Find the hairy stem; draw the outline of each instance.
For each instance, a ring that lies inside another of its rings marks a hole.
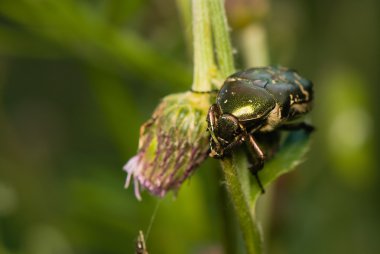
[[[208,1],[202,0],[192,0],[193,16],[193,27],[194,49],[194,77],[192,87],[193,91],[211,91],[211,82],[216,71],[214,62],[212,42],[212,38],[211,27],[210,22]]]
[[[224,0],[210,0],[210,8],[212,27],[214,38],[214,42],[218,64],[219,70],[220,75],[224,78],[230,75],[234,72],[234,64],[233,59],[232,48],[229,37],[228,27],[228,23],[226,17],[224,6]]]
[[[222,167],[227,190],[234,206],[240,228],[242,233],[246,248],[247,254],[261,254],[261,239],[260,232],[255,221],[254,215],[250,208],[250,190],[249,177],[243,173],[248,173],[245,156],[241,154],[234,154],[233,157],[228,157],[222,160]],[[219,68],[219,72],[224,78],[230,75],[234,72],[234,67],[232,49],[229,37],[228,28],[224,7],[224,0],[209,0],[212,25],[214,36],[214,43],[217,55],[217,64]]]
[[[193,28],[194,50],[194,79],[192,89],[196,91],[207,91],[211,90],[211,83],[215,77],[221,78],[225,78],[234,72],[234,67],[232,49],[229,37],[228,27],[223,0],[193,0]],[[248,173],[245,156],[240,154],[222,160],[222,165],[227,191],[233,204],[239,225],[242,233],[246,248],[248,254],[261,254],[261,239],[260,232],[255,222],[254,215],[250,209],[250,191],[249,177],[243,173]],[[213,50],[213,46],[215,47],[217,59],[217,70],[215,66]],[[226,230],[233,230],[230,227]]]
[[[223,225],[222,230],[223,228],[223,245],[225,254],[236,254],[237,242],[238,238],[236,232],[236,222],[234,218],[234,207],[232,207],[229,195],[226,188],[219,188],[219,196],[220,200],[219,204],[222,217]],[[221,170],[218,170],[218,179],[222,179],[224,176]]]
[[[238,168],[235,166],[239,164],[235,159],[236,157],[234,154],[233,158],[226,158],[222,161],[222,165],[224,174],[226,188],[231,198],[231,200],[234,206],[237,217],[243,236],[247,253],[250,254],[261,254],[261,239],[260,232],[254,220],[254,215],[250,212],[249,199],[245,191],[243,191],[243,186],[238,176]]]

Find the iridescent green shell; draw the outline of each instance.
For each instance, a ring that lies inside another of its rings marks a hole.
[[[230,76],[225,82],[219,92],[217,99],[217,104],[220,108],[222,113],[226,113],[234,115],[240,121],[248,121],[264,119],[277,105],[281,111],[281,118],[290,120],[310,110],[310,103],[313,97],[313,86],[310,81],[300,76],[296,71],[282,67],[261,67],[259,68],[253,68],[238,72]]]

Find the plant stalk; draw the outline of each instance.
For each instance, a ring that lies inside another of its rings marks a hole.
[[[219,73],[223,79],[224,79],[230,75],[235,71],[233,57],[233,53],[231,44],[229,36],[229,31],[228,24],[225,12],[224,4],[224,0],[209,0],[210,11],[211,15],[212,29],[214,38],[214,42],[217,59],[219,69]]]
[[[243,190],[243,186],[239,179],[238,174],[239,169],[235,166],[239,163],[235,160],[236,156],[235,155],[229,158],[225,158],[222,162],[222,166],[224,174],[225,182],[226,187],[229,194],[232,202],[234,206],[238,221],[243,235],[243,239],[245,243],[246,250],[248,254],[261,254],[261,239],[260,232],[256,223],[255,222],[254,217],[250,210],[249,200],[246,194]]]
[[[196,91],[211,91],[211,83],[215,77],[224,79],[234,72],[234,67],[232,49],[229,37],[227,21],[224,6],[224,0],[193,0],[193,28],[194,50],[194,79],[192,89]],[[255,222],[253,214],[250,209],[250,190],[249,177],[243,175],[247,170],[246,160],[245,156],[235,156],[224,158],[221,162],[227,191],[235,209],[236,216],[241,229],[246,248],[248,254],[261,254],[261,239],[260,232]],[[217,59],[217,65],[215,65],[213,50],[213,44],[215,48]],[[237,169],[241,166],[241,170]],[[215,66],[219,67],[216,70]]]
[[[212,41],[212,36],[210,18],[209,14],[208,1],[202,0],[192,0],[193,16],[193,27],[194,49],[194,75],[192,87],[193,91],[207,92],[211,90],[211,82],[216,72],[214,61]]]
[[[260,231],[255,221],[254,210],[251,213],[250,204],[250,190],[249,177],[243,173],[247,171],[246,157],[242,154],[234,152],[233,156],[224,158],[221,162],[227,190],[234,206],[238,222],[242,233],[246,248],[247,254],[259,254],[262,252]],[[217,63],[220,75],[225,78],[234,72],[233,54],[229,36],[228,27],[223,0],[209,0],[210,12],[214,37],[214,43],[217,55]]]

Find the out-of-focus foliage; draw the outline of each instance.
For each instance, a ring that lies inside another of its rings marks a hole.
[[[139,126],[148,118],[159,101],[166,94],[190,89],[192,70],[186,40],[190,26],[181,24],[175,1],[146,0],[81,1],[67,0],[0,0],[0,253],[132,253],[139,229],[146,231],[156,204],[160,205],[146,244],[151,253],[220,253],[223,243],[223,211],[228,212],[220,197],[222,186],[218,181],[218,166],[208,160],[181,189],[176,198],[170,195],[160,202],[148,195],[140,203],[134,198],[132,189],[124,190],[123,164],[136,152]],[[316,129],[307,161],[295,172],[281,178],[272,194],[273,203],[266,213],[272,223],[266,224],[267,253],[378,253],[380,229],[380,204],[377,199],[380,191],[377,127],[380,121],[376,96],[379,92],[380,41],[379,16],[380,2],[373,0],[353,1],[302,0],[282,1],[274,0],[264,5],[248,3],[249,8],[264,6],[265,14],[246,19],[256,23],[259,16],[268,32],[270,62],[296,68],[315,83],[315,101],[312,119]],[[237,67],[241,68],[242,51],[239,42],[246,21],[233,20],[238,14],[230,13],[231,24],[237,24],[231,35],[237,50]]]

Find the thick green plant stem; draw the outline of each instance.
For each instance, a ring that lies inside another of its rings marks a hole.
[[[260,232],[256,224],[254,215],[251,211],[250,206],[250,191],[249,176],[244,175],[244,172],[248,172],[246,166],[246,160],[245,156],[235,155],[232,157],[227,157],[221,161],[227,190],[234,206],[240,228],[242,233],[246,248],[246,252],[249,254],[261,254],[261,239]],[[230,75],[234,72],[234,67],[232,49],[229,37],[227,20],[224,8],[224,0],[209,0],[210,12],[214,37],[214,43],[217,55],[217,64],[219,68],[219,74],[224,78]],[[241,166],[241,170],[237,169]]]
[[[236,254],[237,242],[238,238],[236,232],[236,221],[234,217],[234,208],[231,203],[229,193],[227,192],[227,188],[218,188],[219,198],[219,208],[221,212],[223,236],[222,234],[222,242],[224,249],[223,253],[228,254]],[[215,165],[217,169],[216,174],[217,179],[223,179],[224,175],[216,163]]]
[[[214,42],[218,64],[219,72],[223,79],[228,76],[232,74],[234,71],[233,53],[228,30],[229,30],[224,7],[224,0],[209,0],[210,4],[210,8],[212,27],[214,38]]]
[[[250,211],[249,199],[246,194],[250,194],[242,190],[244,187],[239,179],[238,175],[238,168],[236,167],[239,163],[231,157],[225,158],[222,162],[226,188],[231,198],[243,236],[246,248],[248,254],[261,254],[261,239],[260,232],[254,220],[254,216]],[[238,158],[240,159],[240,155]]]
[[[193,16],[193,27],[194,49],[194,75],[192,89],[195,91],[211,91],[211,82],[216,71],[214,62],[212,42],[212,36],[210,20],[209,11],[208,1],[202,0],[192,0]]]
[[[223,0],[193,0],[193,28],[194,50],[194,79],[192,89],[196,91],[207,91],[211,90],[211,82],[216,78],[225,78],[234,72],[234,67],[232,49],[229,37],[228,28]],[[232,202],[243,237],[247,254],[259,254],[262,252],[260,231],[255,221],[254,210],[250,209],[251,192],[249,179],[245,156],[240,154],[235,155],[232,157],[228,157],[222,160],[222,165],[227,191]],[[218,69],[215,68],[213,45],[215,50],[217,59],[216,65]],[[230,228],[226,230],[234,230]],[[222,84],[219,82],[218,86]]]

